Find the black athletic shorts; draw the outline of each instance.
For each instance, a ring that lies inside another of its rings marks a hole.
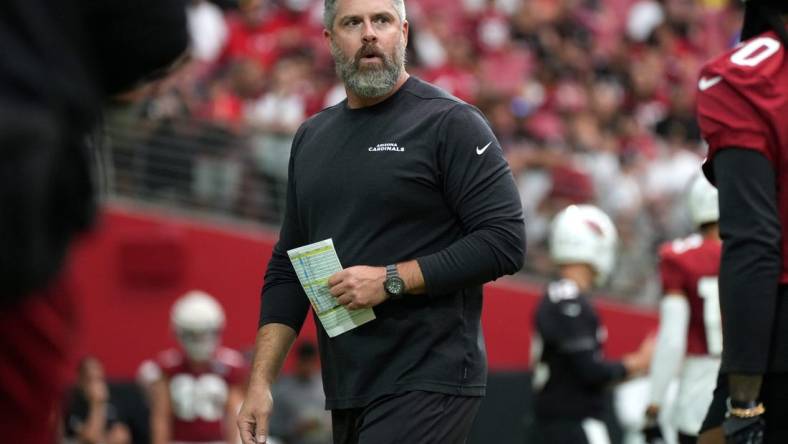
[[[765,443],[770,444],[779,444],[788,443],[788,373],[767,373],[764,378],[759,399],[763,402],[765,409],[764,417],[766,424]],[[727,375],[719,374],[713,399],[706,417],[700,431],[702,433],[708,430],[721,426],[727,410],[726,401],[729,395]]]
[[[482,398],[450,395],[439,393],[416,391],[382,396],[363,408],[332,410],[333,444],[461,444],[465,442],[471,428]]]

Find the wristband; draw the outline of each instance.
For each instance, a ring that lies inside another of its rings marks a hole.
[[[762,403],[755,401],[744,401],[746,402],[731,400],[729,397],[726,402],[729,416],[733,416],[741,418],[751,418],[759,416],[765,412],[765,408]]]

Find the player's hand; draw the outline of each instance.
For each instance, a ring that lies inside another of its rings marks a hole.
[[[729,415],[723,422],[722,426],[725,436],[726,444],[762,444],[764,441],[764,436],[765,422],[761,416],[746,418]]]
[[[258,385],[254,386],[251,382],[244,401],[238,416],[237,424],[241,439],[243,444],[261,444],[267,442],[269,417],[273,408],[273,400],[269,386]]]
[[[336,273],[329,278],[328,283],[332,295],[336,297],[339,303],[352,310],[373,307],[383,302],[388,297],[384,290],[383,285],[386,275],[385,267],[353,266]]]
[[[655,337],[650,335],[643,340],[636,352],[625,355],[622,361],[627,370],[627,375],[630,377],[645,373],[649,368],[654,350],[655,344]]]

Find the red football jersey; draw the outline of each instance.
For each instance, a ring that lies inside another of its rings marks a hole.
[[[761,152],[772,164],[776,172],[778,208],[782,229],[782,248],[783,256],[780,283],[788,283],[788,198],[788,58],[783,44],[774,32],[766,32],[742,43],[709,63],[701,71],[697,101],[698,120],[704,138],[709,146],[708,159],[703,169],[710,181],[714,184],[711,161],[719,150],[726,147],[737,147],[750,149]]]
[[[663,293],[667,294],[679,292],[686,296],[690,309],[687,343],[687,355],[708,355],[719,356],[722,349],[722,336],[718,289],[718,276],[721,254],[721,241],[706,239],[697,234],[689,237],[672,241],[661,246],[660,251],[660,269]]]
[[[246,365],[241,353],[228,348],[220,347],[212,361],[207,365],[199,369],[192,367],[182,351],[173,349],[162,352],[156,360],[168,382],[172,413],[171,436],[172,441],[199,442],[222,441],[226,438],[224,421],[229,390],[231,386],[243,384],[246,376]]]

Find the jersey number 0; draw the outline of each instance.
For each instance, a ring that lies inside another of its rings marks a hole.
[[[730,56],[730,61],[736,65],[752,67],[756,66],[766,59],[778,52],[780,48],[780,42],[770,37],[760,37],[750,41]]]

